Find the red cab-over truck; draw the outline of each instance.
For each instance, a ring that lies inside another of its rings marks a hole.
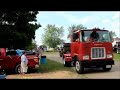
[[[69,49],[70,53],[64,53],[63,56],[63,62],[64,66],[75,66],[75,68],[78,74],[79,73],[83,73],[85,69],[86,68],[92,68],[90,67],[101,68],[99,67],[103,68],[104,71],[108,71],[111,70],[112,66],[113,65],[114,65],[113,55],[112,44],[112,38],[108,30],[103,30],[95,28],[94,29],[78,30],[74,30],[73,34],[71,36],[71,42],[69,46],[70,50]]]
[[[13,71],[13,69],[15,73],[20,73],[20,66],[21,60],[21,56],[20,56],[16,54],[18,52],[14,51],[10,51],[6,52],[6,48],[0,48],[0,70],[7,70],[11,71],[9,70]],[[35,55],[27,55],[28,63],[28,69],[34,69],[39,67],[39,58]]]

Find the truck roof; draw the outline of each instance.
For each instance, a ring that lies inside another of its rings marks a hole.
[[[82,31],[107,31],[109,30],[99,29],[79,29],[77,30],[73,30],[73,32]]]

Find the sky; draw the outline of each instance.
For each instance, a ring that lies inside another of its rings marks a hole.
[[[40,28],[36,30],[35,35],[35,40],[37,44],[38,45],[42,45],[42,39],[41,41],[42,35],[43,33],[44,35],[44,28],[45,28],[47,24],[51,24],[54,25],[54,24],[58,27],[59,27],[63,26],[64,28],[64,35],[62,39],[64,39],[66,43],[67,42],[68,42],[67,36],[68,34],[68,27],[72,25],[73,24],[77,24],[75,25],[82,24],[89,29],[91,29],[97,27],[101,29],[105,28],[106,30],[113,31],[116,33],[117,37],[119,37],[120,39],[120,11],[39,11],[39,14],[37,16],[37,23],[39,23],[43,26],[41,27]]]

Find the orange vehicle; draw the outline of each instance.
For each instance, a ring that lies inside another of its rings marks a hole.
[[[7,51],[6,53],[6,48],[0,48],[0,70],[6,70],[7,72],[7,70],[11,71],[9,70],[13,71],[13,69],[15,73],[20,73],[20,66],[21,60],[21,56],[17,55],[17,52],[15,50],[11,51]],[[27,54],[28,64],[28,68],[30,69],[34,69],[39,67],[39,59],[35,54],[33,55]]]
[[[75,30],[72,35],[71,37],[71,41],[70,52],[69,54],[64,54],[63,62],[65,63],[62,63],[66,66],[71,66],[71,65],[75,66],[75,68],[78,74],[79,73],[83,73],[86,67],[87,68],[92,68],[90,67],[98,68],[102,67],[104,69],[102,70],[108,71],[112,69],[112,65],[114,65],[113,55],[112,44],[112,38],[108,30],[101,30],[96,28],[94,29],[79,30]]]

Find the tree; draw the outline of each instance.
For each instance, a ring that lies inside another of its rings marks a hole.
[[[68,27],[68,29],[69,33],[67,38],[71,38],[71,34],[72,34],[74,30],[83,29],[87,29],[87,27],[86,27],[81,24],[77,25],[74,24]]]
[[[37,46],[36,42],[34,41],[36,40],[32,40],[32,43],[27,46],[26,49],[28,50],[32,50],[36,48]]]
[[[36,16],[38,13],[38,11],[1,11],[0,14],[0,42],[5,42],[0,44],[2,45],[0,47],[16,48],[25,48],[29,46],[30,44],[31,46],[32,40],[33,39],[35,39],[35,32],[41,25],[36,23],[37,19],[36,21]]]
[[[61,45],[59,44],[63,43],[64,39],[63,41],[61,38],[63,35],[64,30],[63,27],[59,27],[61,28],[54,26],[56,25],[52,25],[48,24],[46,27],[45,29],[44,27],[45,33],[44,35],[43,33],[43,37],[42,40],[44,44],[45,45],[50,46],[48,47],[53,48],[57,47],[57,45]]]
[[[110,33],[112,37],[112,38],[116,37],[116,33],[112,31],[110,31]]]

